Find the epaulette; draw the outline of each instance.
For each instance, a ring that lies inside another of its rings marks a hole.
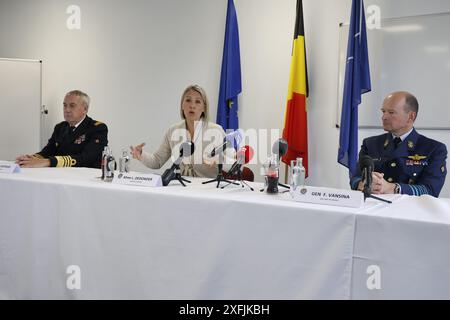
[[[98,126],[102,124],[103,124],[103,122],[97,121],[94,123],[94,126]]]

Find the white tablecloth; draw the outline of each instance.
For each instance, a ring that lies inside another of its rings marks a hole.
[[[450,199],[437,199],[426,195],[421,197],[403,196],[391,205],[361,215],[357,215],[356,224],[352,292],[352,298],[357,299],[450,299]],[[374,265],[380,267],[381,281],[381,288],[377,290],[368,290],[366,284],[368,267]]]
[[[443,252],[449,236],[450,202],[446,200],[403,196],[390,206],[369,200],[363,208],[355,209],[296,203],[286,194],[270,195],[233,186],[217,190],[214,184],[202,185],[198,178],[185,188],[175,183],[163,188],[149,188],[115,185],[98,180],[99,170],[46,168],[22,170],[20,174],[0,174],[0,298],[63,299],[337,299],[361,298],[432,297],[450,298],[449,273],[450,259],[448,252]],[[381,290],[370,290],[366,287],[367,265],[379,264],[381,271]],[[66,288],[67,266],[78,265],[81,270],[81,290]],[[424,276],[420,281],[403,283],[417,275]],[[438,273],[447,279],[439,281]],[[434,205],[438,213],[433,216]]]

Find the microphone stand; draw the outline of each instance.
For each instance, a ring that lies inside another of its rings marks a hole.
[[[182,177],[180,173],[180,166],[177,164],[173,164],[173,166],[169,169],[168,169],[163,173],[162,177],[165,177],[165,175],[168,175],[168,181],[165,179],[163,179],[163,182],[167,184],[164,185],[168,185],[171,181],[176,180],[180,182],[185,188],[187,186],[183,183],[185,182],[190,183],[192,182]]]
[[[369,173],[367,168],[364,168],[363,171],[363,177],[365,177],[364,181],[365,181],[363,189],[364,198],[364,202],[365,202],[367,198],[372,198],[376,200],[391,204],[393,202],[373,195],[371,193],[372,189],[371,191],[371,183],[372,185],[371,178],[369,182],[369,175],[371,175],[371,171],[369,171]]]
[[[217,181],[217,185],[216,188],[219,188],[220,183],[222,182],[226,182],[229,184],[233,184],[238,185],[238,183],[228,180],[224,177],[222,172],[223,164],[223,151],[221,151],[219,155],[218,172],[217,177],[214,179],[203,182],[202,183],[202,184],[206,184],[210,183],[215,182]]]
[[[184,183],[184,182],[191,183],[191,181],[186,179],[181,176],[180,169],[178,165],[175,169],[175,175],[173,179],[170,180],[178,180],[185,188],[186,186]]]
[[[242,171],[240,170],[238,170],[237,177],[237,179],[232,182],[230,181],[225,185],[220,188],[223,189],[228,186],[232,183],[237,184],[236,181],[239,181],[242,188],[245,188],[246,185],[251,191],[254,191],[254,187],[253,189],[246,181],[242,179]]]
[[[366,201],[367,198],[372,198],[377,200],[380,201],[387,203],[392,204],[392,201],[391,201],[372,195],[371,192],[370,188],[366,188],[366,185],[363,190],[364,197],[364,201]]]

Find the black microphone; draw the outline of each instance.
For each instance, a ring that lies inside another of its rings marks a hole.
[[[278,156],[278,160],[284,156],[287,153],[288,149],[288,144],[286,140],[281,138],[280,138],[273,144],[272,149],[272,153]]]
[[[372,192],[372,173],[374,170],[374,162],[372,158],[370,156],[366,155],[362,155],[359,160],[359,163],[360,169],[362,173],[362,178],[364,182],[365,180],[363,191],[365,195],[370,195]]]
[[[225,137],[223,143],[219,146],[213,149],[210,155],[210,157],[214,157],[216,154],[220,154],[221,152],[225,151],[225,149],[231,145],[230,141],[228,141]]]
[[[179,165],[181,164],[182,160],[184,157],[188,157],[194,153],[195,148],[194,143],[190,141],[186,141],[180,145],[180,154],[171,167],[171,168],[165,170],[161,177],[163,186],[167,186],[172,180],[177,179],[176,174],[177,176],[176,170],[179,169]]]
[[[237,159],[236,161],[231,167],[227,174],[232,175],[237,175],[242,169],[243,165],[248,163],[253,158],[254,152],[253,148],[247,145],[246,145],[242,147],[241,147],[237,153],[236,155]]]
[[[219,146],[213,149],[209,157],[213,157],[217,154],[224,152],[226,148],[228,148],[232,147],[235,141],[238,145],[243,138],[243,132],[239,129],[234,131],[227,134],[226,135],[223,140],[223,143]]]

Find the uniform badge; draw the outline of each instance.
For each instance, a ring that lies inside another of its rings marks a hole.
[[[420,165],[424,166],[428,165],[428,162],[423,160],[427,158],[427,156],[417,155],[417,154],[412,156],[408,156],[408,159],[410,160],[406,160],[406,165]]]
[[[411,149],[414,148],[414,143],[412,141],[408,141],[407,145],[409,146],[407,147]]]
[[[85,136],[83,133],[83,135],[78,137],[74,142],[74,144],[80,144],[84,142],[85,140]]]
[[[389,143],[389,141],[387,138],[384,143],[384,148],[386,148]]]
[[[414,161],[419,161],[427,158],[427,156],[417,155],[417,154],[412,156],[408,156],[408,158]]]
[[[445,167],[443,164],[441,167],[441,172],[444,173],[445,173]]]

